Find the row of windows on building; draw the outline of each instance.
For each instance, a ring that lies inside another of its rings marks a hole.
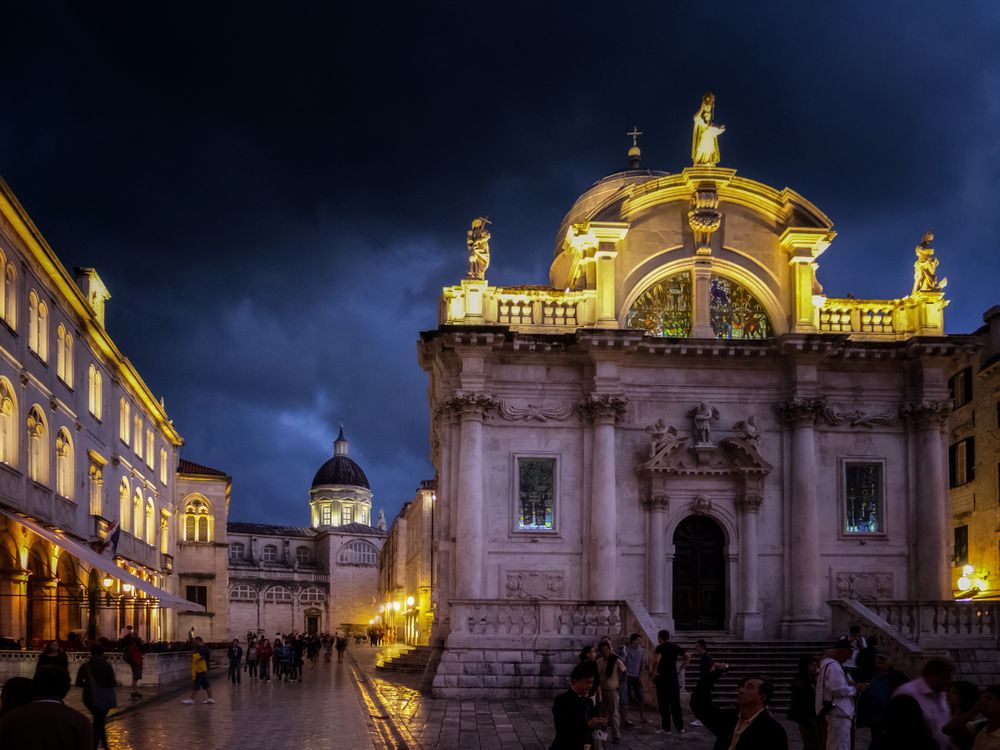
[[[354,507],[351,505],[342,505],[340,510],[339,519],[339,525],[346,525],[355,522]],[[331,505],[322,505],[320,509],[320,524],[328,526],[334,524],[334,520],[333,509]],[[357,521],[367,525],[369,522],[369,511],[362,507],[359,511]]]
[[[229,594],[230,600],[241,602],[256,602],[261,598],[265,603],[290,604],[294,602],[296,598],[290,589],[284,586],[273,586],[266,589],[262,598],[258,589],[251,586],[242,584],[231,587]],[[298,593],[298,602],[304,606],[322,605],[327,599],[326,593],[317,587],[307,587]],[[187,585],[184,598],[208,608],[208,587],[204,585]]]
[[[343,545],[337,554],[337,564],[373,566],[377,563],[378,550],[374,545],[364,540],[351,540]],[[246,545],[241,542],[232,542],[229,546],[229,556],[231,560],[243,560],[248,559]],[[260,557],[263,562],[275,562],[279,560],[278,546],[273,544],[266,544],[262,547]],[[295,551],[295,561],[301,565],[312,563],[311,550],[305,546],[298,546]]]
[[[885,535],[884,485],[884,464],[880,461],[848,461],[843,464],[842,532],[846,535]],[[515,531],[543,533],[556,531],[555,519],[557,463],[555,458],[520,457],[516,457],[517,501],[514,522]]]

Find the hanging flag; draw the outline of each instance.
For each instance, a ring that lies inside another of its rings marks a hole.
[[[109,546],[112,548],[112,557],[116,554],[120,536],[120,526],[118,520],[113,520],[110,525],[100,550],[102,554]]]

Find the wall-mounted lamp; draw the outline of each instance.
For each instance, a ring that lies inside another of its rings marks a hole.
[[[121,586],[123,590],[126,594],[131,592],[134,587],[130,584],[126,583]]]
[[[399,601],[396,601],[392,602],[392,607],[394,611],[398,612],[401,606],[400,602]]]
[[[104,587],[107,589],[111,588],[115,580],[110,576],[105,576],[102,582]]]
[[[413,596],[409,596],[406,601],[406,606],[410,607],[414,606],[415,600]]]

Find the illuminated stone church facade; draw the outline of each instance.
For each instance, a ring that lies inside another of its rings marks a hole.
[[[480,229],[470,240],[470,277],[442,290],[439,327],[421,334],[418,359],[429,376],[432,458],[438,477],[436,526],[438,629],[449,650],[469,648],[489,635],[516,645],[527,634],[542,637],[600,633],[617,611],[600,603],[625,602],[649,628],[726,633],[747,639],[827,637],[831,631],[830,599],[938,601],[951,597],[947,457],[948,373],[968,342],[943,332],[944,289],[929,233],[917,247],[913,290],[889,290],[894,299],[833,298],[824,292],[816,272],[835,235],[830,218],[791,188],[776,189],[718,165],[718,140],[701,151],[696,133],[692,166],[674,174],[640,168],[638,146],[629,151],[630,169],[602,178],[575,201],[558,229],[548,285],[495,287],[485,278],[490,256]],[[446,654],[434,680],[438,691],[491,687],[495,677],[465,669]]]

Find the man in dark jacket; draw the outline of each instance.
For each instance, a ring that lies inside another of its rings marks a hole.
[[[593,685],[593,676],[583,665],[577,665],[570,674],[571,688],[555,698],[553,704],[553,712],[556,734],[550,750],[583,750],[584,746],[590,744],[592,730],[602,727],[607,723],[603,717],[591,717],[594,705],[588,696]]]
[[[243,654],[243,650],[239,643],[239,639],[234,639],[227,651],[229,665],[228,676],[230,682],[236,684],[241,682],[241,673],[240,666]]]
[[[714,704],[711,694],[714,685],[728,669],[728,665],[716,661],[708,674],[700,679],[691,699],[691,706],[698,720],[717,737],[714,750],[789,750],[786,731],[768,711],[766,706],[773,694],[773,687],[769,681],[759,676],[751,676],[742,680],[737,690],[735,709],[723,709]]]

